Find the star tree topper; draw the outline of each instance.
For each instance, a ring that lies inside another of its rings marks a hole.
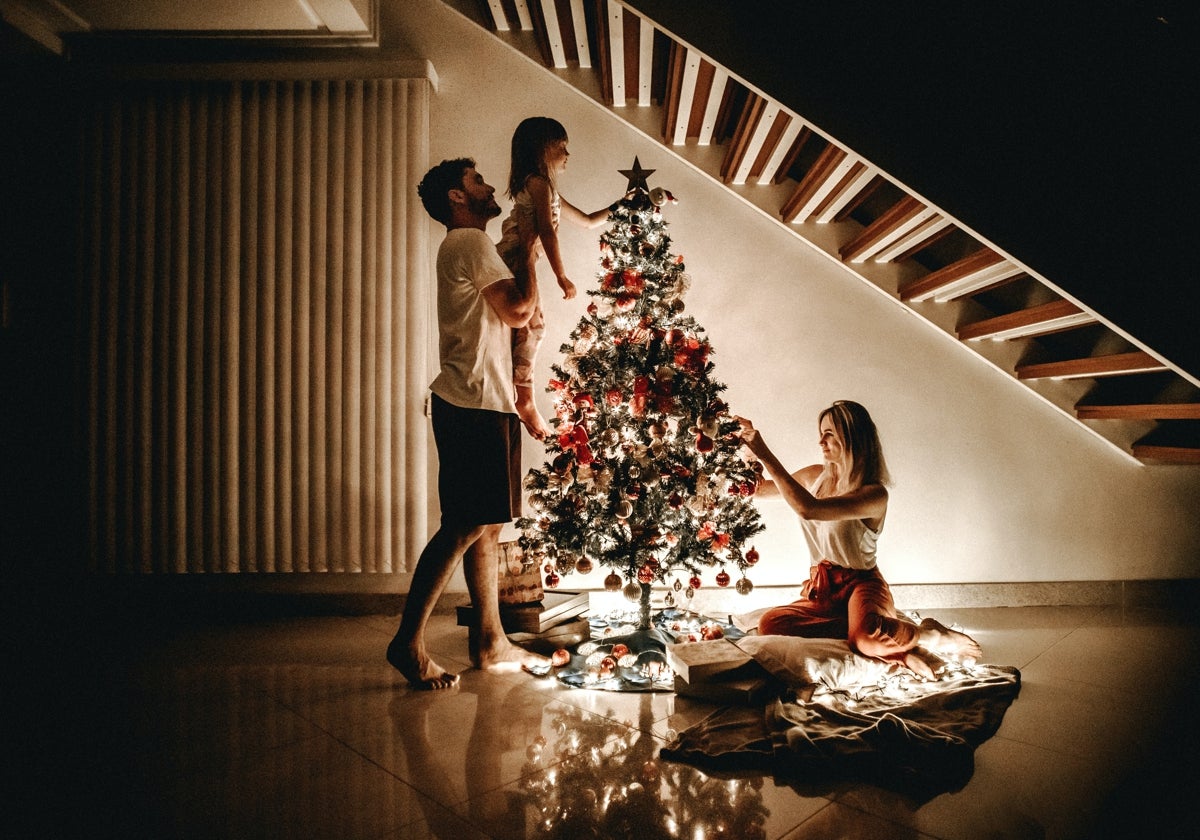
[[[627,192],[631,192],[639,188],[649,193],[647,178],[657,170],[651,169],[642,169],[639,159],[636,155],[632,170],[618,170],[619,174],[625,176],[628,180]]]

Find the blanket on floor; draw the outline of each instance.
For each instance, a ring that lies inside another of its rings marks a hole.
[[[847,781],[867,781],[922,800],[964,786],[974,771],[974,749],[997,731],[1006,710],[1020,691],[1020,674],[1016,668],[992,665],[953,667],[938,681],[922,681],[903,669],[853,654],[845,641],[774,636],[750,636],[736,642],[783,684],[781,694],[764,708],[724,707],[686,730],[661,753],[664,759],[685,762],[710,772],[752,771],[803,784],[835,785]]]

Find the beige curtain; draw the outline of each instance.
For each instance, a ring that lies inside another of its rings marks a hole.
[[[424,413],[431,317],[427,219],[414,190],[428,163],[429,78],[346,78],[315,81],[125,81],[103,88],[85,119],[83,143],[85,182],[81,197],[87,349],[86,391],[92,561],[98,571],[144,573],[237,572],[397,572],[416,559],[427,537],[427,433]]]

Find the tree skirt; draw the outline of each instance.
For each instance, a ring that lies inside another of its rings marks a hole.
[[[615,613],[607,616],[596,616],[590,619],[591,639],[556,653],[555,677],[560,683],[575,688],[623,692],[674,691],[674,674],[667,660],[666,650],[669,645],[693,641],[718,634],[732,640],[741,639],[745,634],[732,624],[682,609],[669,608],[653,614],[649,630],[639,630],[626,614]]]

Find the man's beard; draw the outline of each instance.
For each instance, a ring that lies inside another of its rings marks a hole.
[[[501,209],[492,196],[485,198],[469,198],[469,207],[473,214],[486,218],[493,218],[501,214]]]

